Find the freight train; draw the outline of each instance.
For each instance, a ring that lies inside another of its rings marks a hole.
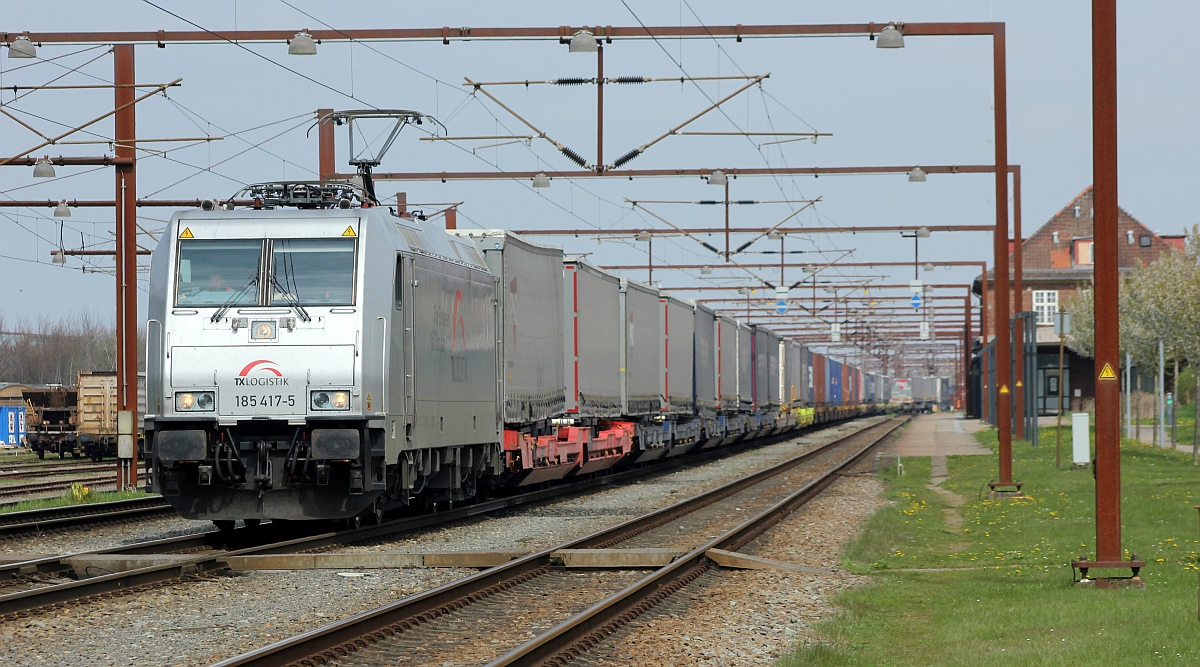
[[[898,378],[893,379],[892,404],[901,411],[915,414],[932,412],[936,410],[945,411],[950,410],[953,393],[950,378],[937,376]]]
[[[81,372],[77,373],[77,383],[71,387],[53,386],[25,389],[22,394],[27,407],[28,421],[26,440],[27,446],[43,460],[48,453],[64,458],[69,455],[76,459],[85,457],[97,462],[117,455],[117,396],[116,373],[112,371]],[[145,374],[138,373],[138,410],[141,415],[145,408]]]
[[[806,346],[604,271],[561,250],[502,231],[448,231],[376,205],[352,184],[291,182],[249,186],[253,209],[211,205],[174,214],[152,256],[148,320],[146,445],[151,465],[149,490],[161,493],[182,516],[232,527],[234,520],[379,519],[392,507],[468,501],[495,491],[603,472],[619,465],[649,461],[881,409],[889,400],[891,382],[808,350]]]

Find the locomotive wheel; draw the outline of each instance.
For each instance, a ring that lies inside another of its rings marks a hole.
[[[381,499],[375,501],[370,511],[370,518],[375,525],[381,524],[385,521],[384,503]]]
[[[223,533],[228,533],[233,531],[235,526],[235,520],[214,520],[213,523],[216,528]]]
[[[260,525],[261,521],[260,519],[244,519],[245,527],[250,529],[256,528]]]
[[[356,516],[342,520],[343,524],[350,529],[356,530],[360,528],[362,523],[362,515],[356,515]]]
[[[38,448],[37,453],[39,459],[44,460],[45,458],[45,450],[43,449],[39,449]]]

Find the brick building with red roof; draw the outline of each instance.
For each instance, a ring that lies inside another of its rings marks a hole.
[[[1035,312],[1037,353],[1034,377],[1027,377],[1027,382],[1032,382],[1038,414],[1056,414],[1059,398],[1070,398],[1067,410],[1087,410],[1094,396],[1093,361],[1066,350],[1063,377],[1058,374],[1058,337],[1054,332],[1055,313],[1078,291],[1090,288],[1093,278],[1093,187],[1089,186],[1022,242],[1023,278],[1023,310]],[[1123,209],[1118,209],[1118,230],[1120,241],[1118,251],[1119,270],[1123,275],[1136,267],[1153,263],[1162,253],[1183,248],[1184,236],[1167,236],[1156,234]],[[982,341],[986,343],[994,337],[994,309],[989,309],[989,317]],[[988,274],[989,303],[994,303],[994,286],[990,270]],[[981,294],[981,277],[976,277],[973,286],[973,293]]]

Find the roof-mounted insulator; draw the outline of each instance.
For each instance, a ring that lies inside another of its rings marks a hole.
[[[617,84],[640,84],[648,82],[647,77],[639,76],[621,76],[613,79],[613,82]]]
[[[638,157],[642,152],[641,148],[632,150],[615,160],[613,164],[613,168],[618,168]]]
[[[553,84],[567,86],[582,85],[594,82],[594,79],[579,77],[567,77],[565,78],[559,78],[552,81]]]
[[[564,146],[560,148],[560,152],[569,159],[581,167],[586,167],[587,163],[585,159],[577,153],[568,147]]]

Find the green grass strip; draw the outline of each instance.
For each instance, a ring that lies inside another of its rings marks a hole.
[[[1200,544],[1196,506],[1200,501],[1199,469],[1191,465],[1190,455],[1122,441],[1122,544],[1146,562],[1144,590],[1103,590],[1074,587],[1069,561],[1080,556],[1094,556],[1094,483],[1090,471],[1055,470],[1054,428],[1042,429],[1039,449],[1014,440],[1014,479],[1024,482],[1028,498],[987,501],[987,482],[996,478],[996,456],[949,456],[949,478],[941,486],[966,501],[958,508],[929,487],[929,458],[905,459],[903,476],[896,476],[894,467],[881,471],[891,505],[872,516],[863,535],[847,548],[844,566],[874,579],[868,586],[843,592],[834,601],[844,612],[818,627],[823,642],[798,648],[778,662],[779,666],[810,665],[1138,665],[1169,661],[1200,662],[1200,623],[1197,619],[1197,573],[1200,568]],[[996,431],[979,432],[978,441],[996,451]],[[1070,461],[1070,427],[1064,429],[1064,460]],[[1095,571],[1095,575],[1128,576],[1129,571]]]
[[[110,491],[96,492],[90,490],[82,500],[77,500],[69,490],[65,495],[56,497],[23,501],[15,503],[0,505],[0,514],[30,510],[45,509],[49,508],[123,500],[146,497],[147,493],[143,491],[134,491],[122,492]]]

